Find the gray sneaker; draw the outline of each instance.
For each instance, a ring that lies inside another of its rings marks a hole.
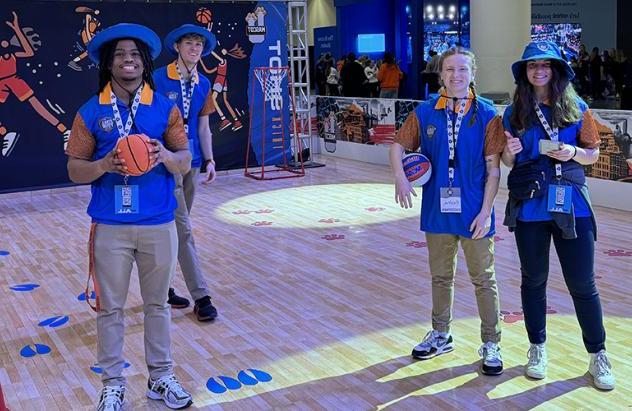
[[[148,381],[148,390],[146,394],[148,398],[155,400],[162,400],[170,409],[181,409],[188,408],[193,402],[192,395],[185,390],[180,384],[174,374],[166,375],[154,380],[150,378]]]
[[[591,357],[589,365],[589,372],[593,378],[594,385],[601,390],[612,390],[615,386],[615,378],[612,372],[612,367],[606,355],[606,351],[602,349],[602,350],[595,354],[591,354]]]
[[[97,411],[117,411],[121,410],[124,402],[125,386],[119,385],[117,386],[104,386],[100,392],[98,400]]]

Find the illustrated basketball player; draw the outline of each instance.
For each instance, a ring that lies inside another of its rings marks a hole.
[[[87,57],[87,45],[97,32],[101,25],[101,23],[95,18],[99,14],[99,10],[94,10],[88,7],[80,6],[75,9],[75,12],[85,14],[84,23],[80,34],[84,47],[84,51],[72,60],[68,62],[68,66],[74,70],[78,71],[82,71],[82,67],[78,63],[86,57]]]
[[[19,21],[16,13],[12,12],[13,16],[13,20],[5,23],[12,28],[23,50],[15,52],[9,52],[8,48],[11,44],[6,40],[0,40],[0,104],[5,103],[11,94],[17,97],[20,102],[28,101],[38,114],[56,128],[63,136],[64,148],[66,145],[70,130],[47,109],[41,103],[35,96],[34,92],[26,82],[17,76],[17,58],[29,58],[35,55],[33,48],[19,26]],[[2,156],[9,156],[20,135],[15,132],[8,132],[6,128],[0,125],[0,137],[2,137]]]

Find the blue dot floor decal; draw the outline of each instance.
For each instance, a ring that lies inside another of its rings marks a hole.
[[[208,379],[206,386],[208,390],[216,394],[220,394],[224,393],[228,390],[237,390],[245,386],[252,386],[256,385],[260,382],[268,382],[272,380],[272,375],[260,370],[249,368],[250,369],[238,371],[237,379],[225,376],[212,377]]]
[[[20,352],[20,356],[27,358],[33,357],[37,355],[43,355],[47,354],[51,352],[51,348],[49,346],[42,344],[35,344],[33,345],[28,345],[22,348]]]
[[[37,324],[40,326],[45,327],[56,328],[67,323],[69,321],[69,317],[67,316],[55,316],[50,318],[49,318],[42,321]]]
[[[86,301],[86,296],[85,292],[83,293],[82,293],[77,296],[77,300],[80,301]],[[96,299],[96,295],[95,291],[92,291],[90,295],[90,299]]]
[[[10,255],[9,251],[4,250],[0,250],[0,257],[5,256],[6,256]]]
[[[11,290],[19,292],[26,292],[34,290],[34,289],[39,287],[39,284],[29,283],[25,283],[23,284],[18,284],[10,287]]]

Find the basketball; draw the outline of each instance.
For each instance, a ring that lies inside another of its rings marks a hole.
[[[405,174],[409,182],[416,182],[420,185],[423,185],[430,179],[432,171],[432,167],[428,158],[422,154],[418,153],[412,153],[403,157],[402,161]]]
[[[196,11],[196,19],[198,23],[203,24],[207,24],[211,22],[212,20],[212,13],[209,9],[202,7]]]
[[[143,134],[133,134],[118,140],[116,148],[121,151],[118,154],[119,159],[124,160],[130,176],[139,176],[147,172],[151,167],[149,138]]]

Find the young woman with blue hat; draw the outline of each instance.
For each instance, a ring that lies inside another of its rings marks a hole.
[[[189,148],[192,155],[191,170],[183,175],[176,175],[176,195],[178,202],[176,213],[176,224],[179,242],[178,259],[189,292],[194,301],[194,313],[199,321],[210,321],[217,317],[217,311],[211,301],[209,289],[198,258],[189,217],[192,207],[201,167],[205,166],[206,170],[205,183],[211,183],[215,178],[215,165],[212,148],[212,135],[209,124],[209,116],[215,109],[209,80],[198,73],[197,66],[201,58],[210,54],[216,45],[216,37],[205,28],[190,24],[185,24],[168,33],[164,41],[165,48],[177,58],[172,63],[155,71],[153,76],[158,92],[165,95],[177,105],[183,116],[189,141]],[[170,287],[168,302],[174,308],[186,308],[189,304],[188,299],[177,295],[174,289]]]
[[[390,150],[391,167],[395,176],[395,200],[404,208],[412,207],[411,194],[416,196],[403,171],[402,158],[405,149],[412,151],[419,149],[432,163],[432,177],[423,187],[421,214],[421,230],[425,232],[432,285],[432,328],[412,352],[413,357],[424,360],[452,351],[455,346],[451,331],[456,263],[459,243],[464,252],[469,275],[475,290],[476,300],[481,321],[480,334],[482,345],[478,351],[482,358],[480,368],[484,375],[500,375],[504,370],[499,344],[501,336],[498,290],[494,266],[494,215],[493,206],[500,178],[500,156],[505,144],[501,123],[493,103],[477,95],[474,88],[475,55],[459,46],[444,52],[439,61],[440,73],[443,86],[438,96],[421,103],[408,117],[398,133]]]
[[[137,24],[123,23],[109,27],[97,34],[88,45],[89,57],[99,65],[99,92],[82,106],[75,117],[67,149],[69,176],[74,183],[92,184],[92,196],[87,210],[92,220],[90,236],[90,275],[96,292],[97,330],[97,361],[102,370],[103,388],[99,395],[97,409],[101,411],[119,411],[124,403],[125,389],[123,346],[124,332],[124,311],[133,263],[137,264],[141,294],[143,299],[145,356],[149,372],[147,396],[152,399],[161,400],[170,408],[181,409],[191,405],[192,397],[180,384],[174,374],[171,356],[170,309],[167,303],[167,292],[175,269],[178,244],[174,216],[177,203],[174,193],[174,174],[185,174],[191,168],[188,142],[180,112],[173,102],[156,92],[152,77],[153,61],[160,53],[161,44],[156,34],[148,28]],[[125,163],[117,156],[116,143],[129,134],[146,134],[150,138],[152,169],[141,176],[128,176]]]
[[[605,333],[599,294],[595,284],[594,265],[594,243],[596,239],[596,225],[588,194],[583,166],[595,163],[598,158],[600,140],[594,120],[586,104],[574,91],[571,82],[575,74],[554,43],[543,41],[528,43],[521,59],[512,65],[512,71],[517,85],[512,103],[506,110],[502,119],[508,143],[502,155],[503,162],[512,169],[508,181],[510,191],[504,224],[514,231],[520,259],[522,280],[521,293],[526,329],[530,343],[525,375],[539,380],[546,377],[548,357],[545,347],[546,335],[546,287],[549,269],[549,251],[552,238],[560,262],[565,281],[572,297],[586,350],[590,353],[589,371],[597,388],[609,390],[614,388],[615,381],[605,349]],[[537,185],[529,184],[534,175],[540,176]]]

